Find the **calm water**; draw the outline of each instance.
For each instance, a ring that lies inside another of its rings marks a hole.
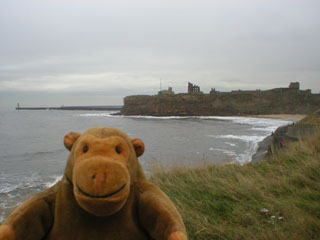
[[[138,116],[134,117],[112,116],[108,112],[56,111],[0,111],[0,223],[18,205],[28,197],[50,186],[62,177],[69,152],[63,147],[63,139],[66,133],[73,131],[82,132],[94,126],[107,126],[119,128],[124,131],[131,137],[137,137],[143,140],[146,146],[146,153],[139,159],[147,173],[154,165],[160,165],[165,168],[184,165],[191,166],[203,163],[211,163],[216,164],[230,162],[247,163],[257,148],[257,143],[279,126],[291,123],[291,121],[257,118],[231,117],[168,117],[162,118]]]

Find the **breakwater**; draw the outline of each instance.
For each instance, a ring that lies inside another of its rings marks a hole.
[[[120,111],[122,108],[122,106],[70,106],[52,107],[18,107],[20,106],[16,107],[16,110],[83,110],[103,111]]]

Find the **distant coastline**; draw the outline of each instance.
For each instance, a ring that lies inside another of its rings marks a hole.
[[[310,89],[300,90],[300,86],[299,82],[294,82],[285,88],[278,88],[267,90],[261,90],[259,89],[251,91],[247,90],[240,90],[228,92],[220,92],[215,89],[211,89],[210,93],[203,93],[198,86],[188,82],[188,92],[176,94],[170,86],[167,90],[162,90],[156,95],[144,95],[128,96],[124,98],[124,105],[121,111],[122,115],[162,116],[264,116],[270,116],[276,114],[282,114],[305,115],[310,114],[320,108],[320,94],[313,94]]]

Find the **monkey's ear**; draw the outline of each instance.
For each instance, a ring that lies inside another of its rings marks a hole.
[[[73,145],[78,138],[81,134],[77,132],[71,132],[67,134],[66,134],[64,138],[64,145],[70,152],[71,150],[73,146]]]
[[[132,143],[135,150],[136,154],[137,157],[141,156],[144,152],[145,150],[145,146],[143,141],[137,138],[135,138],[131,140]]]

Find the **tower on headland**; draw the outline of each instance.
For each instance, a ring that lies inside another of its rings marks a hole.
[[[299,90],[300,88],[300,83],[298,82],[291,82],[289,86],[289,89],[294,89]]]

